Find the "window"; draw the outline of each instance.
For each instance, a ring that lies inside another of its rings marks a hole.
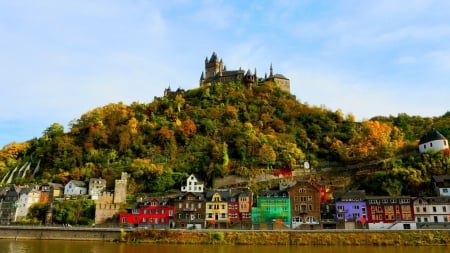
[[[438,217],[436,216],[432,217],[434,218],[434,222],[438,222]]]
[[[423,207],[423,212],[427,212],[427,211],[426,207]]]
[[[416,211],[417,213],[420,212],[420,207],[416,207]]]
[[[443,212],[447,212],[447,210],[446,206],[443,206],[442,208]]]
[[[419,222],[421,222],[421,218],[419,216],[417,219],[417,222],[421,223]]]
[[[434,213],[435,212],[437,211],[436,206],[433,206],[432,208]]]
[[[302,222],[302,218],[298,216],[296,216],[292,218],[292,222],[293,222],[297,223]]]
[[[444,193],[448,193],[448,188],[443,188],[442,191]]]
[[[433,147],[433,143],[431,141],[430,146],[431,147]]]
[[[337,206],[338,211],[344,211],[344,206]]]

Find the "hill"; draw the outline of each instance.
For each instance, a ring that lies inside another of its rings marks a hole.
[[[445,137],[450,135],[450,111],[441,117],[429,118],[400,114],[396,116],[381,116],[362,122],[356,122],[352,114],[346,115],[340,110],[334,111],[301,103],[292,94],[279,88],[275,82],[266,82],[250,88],[239,83],[210,83],[196,89],[170,92],[147,103],[133,103],[129,105],[114,103],[90,110],[72,122],[68,131],[56,122],[45,130],[42,137],[22,143],[13,143],[0,150],[0,176],[4,176],[13,169],[27,162],[36,165],[39,161],[39,171],[34,175],[30,172],[13,179],[12,183],[54,182],[65,183],[72,179],[88,181],[92,177],[103,177],[111,187],[114,179],[119,177],[122,170],[132,175],[130,192],[166,192],[172,189],[178,189],[188,174],[193,173],[204,179],[207,187],[213,187],[215,179],[230,175],[248,177],[272,169],[299,170],[306,161],[329,179],[336,175],[349,175],[355,177],[355,184],[348,187],[358,187],[377,194],[415,194],[427,191],[431,175],[449,174],[449,156],[444,153],[432,153],[420,156],[417,151],[418,139],[433,127],[437,128]]]

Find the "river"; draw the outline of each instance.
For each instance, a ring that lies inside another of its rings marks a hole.
[[[209,245],[167,245],[141,244],[111,243],[92,241],[69,241],[47,240],[18,240],[4,239],[0,241],[0,253],[143,253],[219,253],[296,253],[303,252],[326,253],[346,253],[350,252],[355,253],[412,253],[446,253],[450,250],[448,246],[397,247],[377,246],[354,246],[350,247],[342,246],[266,246],[231,246]]]

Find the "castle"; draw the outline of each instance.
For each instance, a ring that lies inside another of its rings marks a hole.
[[[205,62],[205,71],[201,73],[200,82],[200,86],[202,87],[208,84],[213,83],[221,83],[225,84],[233,82],[245,84],[250,90],[254,85],[260,85],[266,82],[272,82],[276,84],[280,89],[290,93],[290,80],[284,76],[280,74],[273,74],[273,69],[271,64],[270,69],[270,73],[268,77],[266,73],[265,78],[258,78],[256,74],[256,68],[252,74],[249,69],[246,73],[243,69],[236,70],[232,70],[228,71],[225,66],[222,60],[218,58],[215,52],[213,52],[210,58],[206,57]]]

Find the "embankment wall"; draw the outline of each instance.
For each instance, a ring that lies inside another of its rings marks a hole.
[[[121,237],[121,232],[119,228],[99,228],[97,229],[93,228],[61,227],[38,227],[12,226],[0,226],[0,238],[5,239],[13,239],[20,240],[24,239],[51,240],[73,240],[96,241],[119,241]]]

